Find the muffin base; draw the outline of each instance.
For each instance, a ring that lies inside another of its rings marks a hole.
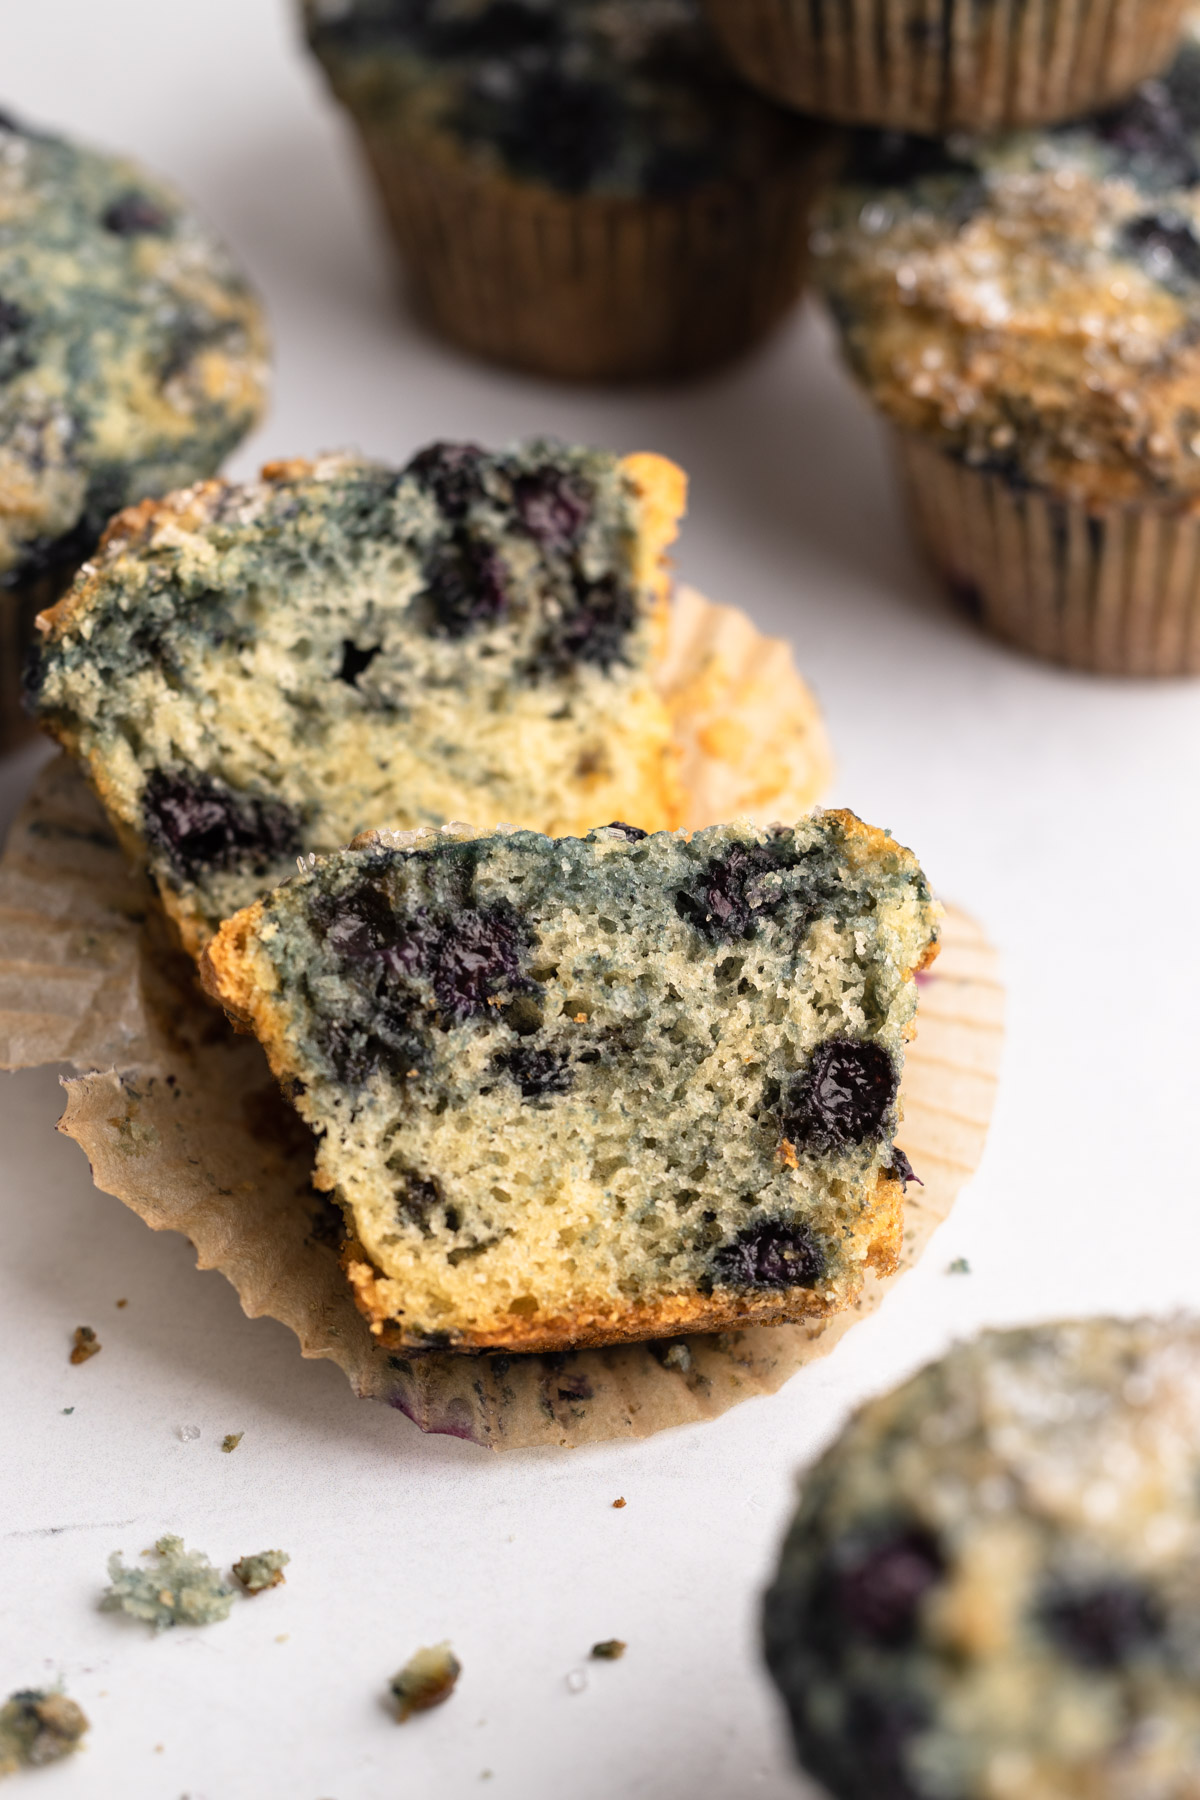
[[[894,441],[920,544],[958,604],[990,632],[1034,655],[1092,673],[1132,676],[1176,676],[1200,673],[1200,511],[1179,505],[1093,507],[1031,488],[1017,488],[1005,475],[972,468],[906,433],[894,432]]]
[[[774,98],[812,114],[848,123],[936,133],[958,128],[986,130],[1053,122],[1095,109],[1128,93],[1138,82],[1165,66],[1177,46],[1184,9],[1182,0],[998,0],[983,6],[972,0],[802,0],[706,0],[711,20],[733,62],[747,79]]]
[[[470,167],[439,140],[370,118],[357,117],[364,148],[419,308],[446,338],[487,359],[558,378],[604,381],[686,377],[729,361],[761,339],[793,306],[804,285],[810,204],[831,161],[832,139],[815,128],[809,156],[784,155],[756,180],[723,180],[671,201],[564,195]]]

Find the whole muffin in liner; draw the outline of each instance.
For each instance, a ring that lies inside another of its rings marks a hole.
[[[261,306],[226,249],[173,189],[132,162],[81,147],[1,115],[0,120],[0,749],[32,730],[19,707],[21,669],[37,613],[55,602],[95,546],[110,515],[121,507],[210,476],[259,419],[267,392],[267,336]]]
[[[743,1399],[774,1391],[804,1363],[829,1351],[854,1321],[875,1308],[895,1277],[869,1276],[857,1306],[825,1321],[547,1355],[512,1356],[404,1355],[381,1346],[356,1308],[339,1260],[341,1217],[312,1187],[312,1142],[279,1095],[257,1043],[234,1035],[197,993],[191,966],[173,949],[143,881],[126,864],[79,772],[64,758],[49,766],[14,831],[0,869],[0,1062],[11,1068],[64,1060],[87,1072],[70,1081],[62,1129],[86,1149],[97,1183],[132,1206],[153,1228],[184,1231],[204,1266],[223,1269],[251,1316],[270,1315],[295,1330],[305,1356],[335,1359],[359,1395],[385,1400],[428,1429],[502,1448],[632,1438],[718,1414]],[[684,592],[676,608],[664,688],[685,747],[692,828],[712,823],[728,806],[763,820],[794,815],[812,803],[828,773],[828,756],[813,703],[783,647],[760,637],[741,615]],[[976,926],[951,910],[938,963],[921,981],[920,1031],[906,1059],[901,1143],[925,1185],[908,1189],[901,1268],[911,1266],[979,1161],[994,1100],[1003,1000],[994,954]]]
[[[953,596],[982,625],[1025,650],[1080,669],[1113,674],[1172,676],[1200,669],[1200,43],[1192,31],[1165,78],[1144,84],[1122,108],[1054,131],[945,142],[863,134],[813,236],[818,266],[850,366],[893,429],[920,539]]]
[[[793,119],[743,86],[725,68],[700,16],[699,0],[580,0],[568,7],[541,0],[481,0],[465,7],[438,0],[403,8],[394,0],[308,1],[305,15],[310,42],[355,124],[417,303],[444,336],[485,358],[560,378],[602,381],[686,377],[733,358],[758,341],[794,304],[804,283],[809,205],[829,165],[829,130]]]
[[[933,7],[918,0],[876,0],[865,6],[846,0],[706,0],[710,19],[737,69],[767,95],[804,111],[845,123],[935,134],[961,128],[980,131],[1055,122],[1120,99],[1141,80],[1163,68],[1178,43],[1184,10],[1183,0],[1109,0],[1093,4],[1030,0],[982,6],[971,0],[954,0]]]

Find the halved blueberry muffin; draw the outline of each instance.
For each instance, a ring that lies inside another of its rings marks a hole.
[[[1194,1320],[1099,1319],[983,1334],[862,1409],[809,1475],[766,1604],[766,1658],[788,1708],[801,1763],[838,1800],[1194,1800],[1200,1792],[1200,1325]]]
[[[14,705],[21,644],[31,635],[33,613],[56,598],[94,547],[110,515],[128,504],[212,474],[261,415],[267,376],[266,332],[260,305],[224,247],[174,190],[136,165],[20,125],[7,115],[0,117],[0,630],[5,704]]]
[[[385,1343],[420,1348],[541,1350],[826,1316],[854,1302],[868,1268],[890,1273],[900,1248],[906,1159],[894,1146],[900,1077],[918,995],[913,975],[936,954],[938,909],[910,852],[847,813],[825,812],[791,828],[736,825],[650,835],[621,822],[578,838],[457,827],[368,836],[333,857],[312,858],[289,883],[223,925],[203,960],[209,990],[261,1039],[276,1075],[317,1137],[317,1182],[341,1202],[351,1234],[347,1266],[360,1305]]]
[[[742,352],[795,302],[804,279],[808,205],[824,169],[830,137],[825,128],[791,117],[738,82],[719,53],[694,0],[330,0],[306,0],[305,17],[311,45],[355,123],[415,293],[441,331],[476,353],[558,376],[599,380],[688,374]]]
[[[559,832],[581,831],[615,815],[652,829],[677,824],[681,804],[669,716],[653,681],[666,619],[666,552],[684,504],[684,476],[666,460],[535,443],[491,454],[471,445],[434,444],[398,470],[346,457],[269,465],[258,484],[207,483],[121,515],[108,530],[100,555],[48,617],[35,697],[42,722],[81,760],[128,848],[147,864],[188,948],[197,951],[219,922],[285,878],[302,852],[330,850],[371,826],[408,827],[472,816]]]

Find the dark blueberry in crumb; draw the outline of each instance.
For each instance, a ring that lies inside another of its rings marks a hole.
[[[22,307],[0,297],[0,340],[15,335],[27,327],[30,319]]]
[[[1171,217],[1150,213],[1125,223],[1118,237],[1118,251],[1135,262],[1152,278],[1168,289],[1187,289],[1200,280],[1200,245],[1188,221],[1178,216]]]
[[[752,936],[759,920],[778,905],[782,893],[758,892],[755,887],[763,877],[779,868],[779,860],[769,846],[734,844],[724,857],[715,859],[707,866],[700,889],[694,892],[681,891],[676,896],[676,909],[679,915],[716,940],[746,939]]]
[[[943,140],[890,130],[880,131],[868,130],[855,133],[846,172],[848,181],[873,186],[904,187],[931,177],[964,176],[977,177],[976,164],[952,154]]]
[[[514,498],[517,513],[526,531],[544,548],[565,552],[574,546],[591,516],[592,506],[591,498],[571,476],[548,466],[517,478],[514,485]]]
[[[533,8],[514,0],[494,0],[480,10],[460,17],[429,21],[430,46],[440,55],[471,57],[510,57],[532,49],[541,49],[552,45],[561,32],[560,22],[553,12]]]
[[[1063,1651],[1084,1666],[1105,1669],[1116,1668],[1133,1655],[1160,1639],[1165,1623],[1158,1598],[1134,1582],[1115,1582],[1088,1589],[1060,1592],[1051,1596],[1042,1607],[1041,1618],[1046,1630]]]
[[[380,652],[382,646],[376,645],[363,649],[347,638],[342,645],[342,658],[337,678],[348,685],[355,686],[359,676],[367,670]]]
[[[923,1181],[915,1173],[908,1157],[904,1151],[894,1146],[890,1163],[885,1172],[890,1179],[901,1182],[905,1187],[911,1182],[924,1186]]]
[[[168,215],[144,194],[131,191],[110,204],[102,215],[102,222],[106,229],[116,235],[126,237],[164,234],[171,224]]]
[[[880,1044],[835,1038],[826,1041],[813,1052],[808,1073],[794,1084],[788,1096],[781,1124],[785,1138],[797,1147],[826,1151],[863,1143],[882,1134],[898,1088],[898,1074],[889,1052]]]
[[[1093,124],[1100,137],[1119,151],[1120,159],[1137,185],[1150,192],[1195,185],[1200,178],[1200,168],[1190,135],[1195,123],[1186,119],[1179,103],[1184,95],[1173,90],[1170,80],[1146,80],[1126,102],[1099,115]]]
[[[579,662],[596,665],[607,671],[625,657],[626,641],[636,621],[636,605],[632,591],[614,576],[607,576],[593,582],[576,577],[572,603],[565,607],[561,617],[547,633],[539,649],[540,656],[560,673]]]
[[[834,1612],[830,1630],[841,1629],[885,1647],[898,1648],[913,1642],[920,1604],[928,1590],[940,1580],[945,1571],[945,1561],[934,1535],[918,1527],[885,1540],[857,1559],[829,1573],[821,1598]]]
[[[591,1400],[594,1396],[592,1384],[586,1375],[579,1373],[563,1376],[557,1384],[557,1395],[560,1400],[568,1402],[578,1402]]]
[[[279,801],[236,791],[198,770],[174,775],[156,770],[148,779],[142,802],[144,832],[152,847],[164,853],[177,880],[193,881],[212,871],[248,866],[265,871],[269,866],[297,852],[300,846],[299,819],[291,808]]]
[[[845,1767],[844,1784],[837,1788],[849,1800],[922,1800],[920,1790],[911,1782],[906,1765],[906,1748],[925,1721],[919,1708],[906,1697],[861,1690],[852,1695],[845,1724],[846,1747],[837,1763]],[[836,1765],[821,1760],[812,1765],[818,1775]]]
[[[465,101],[458,122],[465,135],[489,137],[513,171],[571,193],[584,192],[612,159],[619,143],[625,113],[619,93],[610,84],[567,74],[555,67],[542,67],[496,96],[480,82]]]
[[[605,828],[619,831],[631,842],[637,842],[646,838],[648,834],[642,829],[620,821],[613,821]]]
[[[426,592],[432,613],[432,628],[434,635],[456,639],[464,637],[474,630],[495,623],[508,605],[504,563],[493,549],[465,532],[459,532],[451,542],[435,553],[428,567]]]
[[[439,940],[431,973],[435,997],[441,1011],[459,1022],[483,1011],[490,996],[501,986],[516,984],[520,978],[520,954],[523,937],[513,911],[503,903],[461,913],[449,920]]]
[[[404,1221],[418,1226],[424,1235],[430,1235],[429,1217],[442,1202],[442,1192],[436,1179],[421,1177],[409,1171],[392,1171],[400,1173],[401,1179],[396,1193],[395,1202],[397,1213]]]
[[[438,442],[415,454],[404,472],[415,476],[433,495],[441,511],[454,520],[462,520],[469,508],[485,493],[480,472],[487,453],[480,447],[469,443]]]
[[[712,1258],[714,1277],[725,1286],[758,1289],[781,1289],[813,1286],[825,1270],[825,1253],[809,1228],[801,1223],[766,1222],[746,1228],[731,1242],[720,1248]]]
[[[561,1095],[570,1091],[573,1084],[573,1073],[566,1052],[522,1046],[496,1057],[496,1066],[511,1077],[520,1087],[523,1098],[534,1098],[546,1095]]]

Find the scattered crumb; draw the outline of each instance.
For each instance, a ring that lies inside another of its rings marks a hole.
[[[186,1552],[182,1539],[168,1534],[158,1540],[152,1553],[158,1561],[154,1569],[125,1568],[120,1552],[115,1552],[107,1561],[111,1584],[101,1599],[101,1610],[122,1610],[152,1625],[157,1632],[180,1623],[205,1624],[227,1618],[233,1601],[233,1589],[224,1584],[219,1573],[202,1552]]]
[[[154,1746],[155,1753],[163,1753],[166,1747],[160,1743]]]
[[[73,1346],[69,1355],[69,1362],[73,1365],[81,1364],[100,1352],[102,1346],[93,1328],[85,1325],[76,1326],[73,1336]]]
[[[89,1722],[79,1706],[60,1692],[31,1689],[14,1692],[0,1709],[0,1775],[8,1775],[24,1767],[37,1767],[60,1760],[74,1751],[89,1728]]]
[[[64,1415],[69,1415],[73,1413],[75,1409],[74,1406],[69,1406],[62,1409],[61,1410]]]
[[[177,1427],[177,1435],[181,1442],[192,1442],[198,1440],[201,1436],[201,1428],[193,1424],[183,1424]]]
[[[231,1453],[238,1447],[244,1436],[244,1432],[226,1434],[223,1438],[221,1446],[222,1452]]]
[[[290,1555],[280,1550],[270,1550],[244,1557],[233,1564],[233,1572],[248,1593],[255,1594],[286,1582],[283,1569],[290,1561]]]
[[[658,1358],[663,1367],[685,1374],[690,1372],[692,1364],[692,1354],[687,1344],[675,1340]]]
[[[489,1769],[485,1769],[481,1771],[479,1779],[486,1780],[493,1778],[493,1772]]]
[[[593,1644],[590,1654],[592,1659],[613,1661],[618,1660],[625,1654],[627,1646],[624,1641],[615,1638],[607,1640],[603,1640]]]
[[[461,1665],[453,1653],[447,1641],[436,1646],[420,1648],[391,1680],[390,1691],[394,1701],[396,1721],[403,1723],[414,1713],[428,1710],[444,1702],[452,1692],[461,1672]]]
[[[124,1298],[116,1300],[115,1304],[118,1309],[124,1309],[128,1304],[128,1300]]]
[[[572,1694],[582,1693],[587,1687],[587,1677],[585,1671],[581,1668],[577,1668],[568,1672],[565,1678],[565,1685]]]
[[[971,1265],[966,1257],[958,1257],[948,1265],[946,1273],[952,1275],[966,1275],[971,1273]]]
[[[627,1504],[625,1497],[619,1497],[612,1502],[613,1509],[623,1509]]]
[[[281,1644],[289,1642],[290,1634],[286,1633],[276,1635],[274,1642]]]

